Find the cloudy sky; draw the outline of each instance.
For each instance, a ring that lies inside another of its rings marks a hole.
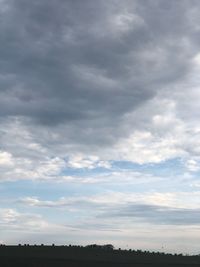
[[[0,0],[0,243],[13,244],[23,243],[68,244],[112,243],[116,247],[190,253],[200,253],[200,73],[200,4],[197,0],[38,0]]]

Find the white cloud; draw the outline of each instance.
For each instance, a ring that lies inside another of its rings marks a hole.
[[[111,169],[111,162],[117,160],[129,161],[141,164],[150,163],[156,164],[174,158],[180,158],[185,165],[188,171],[198,170],[198,155],[200,155],[199,131],[200,127],[197,122],[192,124],[188,122],[179,116],[179,105],[177,105],[176,98],[172,99],[165,97],[164,99],[162,94],[149,101],[141,108],[134,112],[126,114],[123,118],[121,127],[126,134],[123,138],[119,137],[113,144],[107,147],[99,147],[90,154],[88,148],[80,146],[72,147],[57,140],[62,140],[62,136],[57,132],[56,137],[53,131],[51,132],[52,144],[47,144],[45,139],[48,134],[43,128],[40,141],[38,143],[38,133],[31,131],[32,128],[25,126],[21,120],[15,119],[5,123],[6,134],[3,135],[6,151],[2,151],[0,155],[0,163],[8,167],[1,176],[1,180],[35,179],[42,180],[46,179],[71,181],[93,183],[113,180],[114,172],[93,177],[74,177],[62,174],[63,171],[67,172],[67,168],[92,170],[99,167],[107,169]],[[124,175],[121,172],[118,177],[115,174],[116,182]],[[128,176],[132,177],[129,172]],[[123,178],[127,181],[127,177]],[[137,117],[137,124],[135,124]]]
[[[122,160],[127,160],[141,164],[148,163],[159,163],[168,159],[175,158],[180,156],[180,152],[175,146],[175,141],[173,137],[167,136],[164,138],[152,135],[152,132],[145,132],[137,131],[128,138],[116,145],[116,149],[117,149]]]
[[[68,161],[68,166],[75,169],[82,169],[80,168],[93,169],[99,167],[107,168],[108,169],[112,167],[108,161],[104,161],[100,160],[98,156],[89,156],[78,154],[75,155],[71,156],[70,157]]]
[[[147,104],[147,107],[143,107],[145,113],[148,108],[151,112],[147,121],[142,129],[141,129],[140,125],[136,131],[133,127],[133,132],[129,136],[118,141],[118,142],[115,146],[116,151],[118,151],[119,157],[124,160],[127,160],[141,164],[148,163],[159,163],[166,160],[171,159],[178,157],[182,158],[185,157],[186,152],[182,148],[182,144],[185,140],[186,132],[185,123],[178,118],[175,113],[175,106],[174,102],[166,99],[162,100],[162,102],[159,98]],[[127,118],[129,120],[131,120],[131,116],[135,116],[135,114],[129,114]],[[139,119],[143,120],[142,118]]]
[[[26,231],[36,231],[34,230],[41,231],[45,228],[48,227],[48,223],[44,220],[43,220],[41,216],[36,214],[23,213],[19,213],[19,212],[13,209],[0,209],[0,222],[1,220],[0,226],[2,229]]]
[[[127,192],[110,191],[88,196],[63,197],[57,200],[42,200],[37,197],[25,197],[16,201],[25,205],[38,207],[57,208],[61,208],[68,209],[73,207],[78,210],[87,209],[91,209],[91,205],[94,206],[98,206],[98,209],[91,210],[91,214],[94,212],[101,212],[103,209],[120,207],[122,205],[138,204],[155,205],[172,208],[189,209],[198,209],[200,204],[200,192],[167,192],[161,193],[156,191],[154,192]]]
[[[85,176],[78,175],[70,176],[65,176],[65,175],[55,178],[55,180],[62,182],[67,182],[72,183],[93,185],[97,184],[106,185],[114,185],[112,184],[119,185],[127,185],[142,184],[146,184],[154,182],[161,182],[163,178],[158,176],[155,176],[150,174],[137,171],[129,170],[118,170],[114,171],[115,170],[108,172],[103,172],[94,174],[92,173]]]
[[[189,159],[186,163],[186,168],[188,168],[188,170],[192,172],[196,172],[200,170],[200,164],[199,166],[200,163],[197,161],[193,159]]]
[[[66,165],[65,161],[64,160],[57,157],[51,158],[45,158],[45,160],[42,156],[41,160],[35,160],[31,158],[30,159],[26,158],[21,158],[17,157],[19,158],[13,158],[12,160],[12,164],[9,169],[5,169],[3,173],[0,175],[0,179],[1,181],[10,180],[8,181],[23,180],[27,179],[30,180],[38,180],[51,179],[58,175],[59,175],[62,170]]]
[[[9,153],[5,151],[0,151],[0,166],[12,166],[13,164],[13,159],[11,153]]]

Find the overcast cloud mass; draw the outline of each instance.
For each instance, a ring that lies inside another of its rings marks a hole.
[[[0,212],[1,243],[11,244],[26,243],[68,244],[111,243],[117,247],[191,253],[199,253],[200,231],[200,113],[200,3],[196,0],[122,0],[64,0],[0,0]]]

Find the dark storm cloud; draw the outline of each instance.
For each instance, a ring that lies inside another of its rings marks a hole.
[[[16,116],[29,119],[37,125],[55,126],[62,123],[71,126],[68,135],[72,130],[74,139],[81,140],[79,133],[84,128],[89,130],[90,134],[84,132],[85,138],[91,141],[91,135],[97,142],[104,143],[108,137],[107,142],[112,142],[110,136],[119,124],[123,115],[135,109],[154,96],[167,85],[184,77],[190,67],[190,60],[197,50],[197,33],[189,15],[190,9],[194,7],[199,10],[199,3],[195,1],[97,1],[90,0],[82,1],[45,0],[41,1],[21,0],[2,1],[0,32],[0,117]],[[97,137],[97,132],[100,128],[102,138]],[[119,130],[116,134],[121,135]]]

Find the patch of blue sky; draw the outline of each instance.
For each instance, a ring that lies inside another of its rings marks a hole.
[[[99,185],[95,184],[68,183],[64,182],[58,183],[48,181],[42,182],[44,181],[28,181],[26,180],[24,181],[5,182],[1,184],[1,194],[0,199],[17,199],[29,197],[38,197],[42,200],[53,200],[51,201],[57,200],[62,197],[85,196],[89,196],[92,194],[96,194],[102,192],[102,187],[99,187]]]
[[[111,169],[98,168],[94,169],[70,169],[70,174],[73,176],[80,176],[84,178],[91,177],[95,180],[97,175],[105,174],[107,176],[108,180],[97,185],[93,184],[87,184],[86,191],[89,193],[99,192],[103,190],[119,191],[128,192],[135,192],[158,191],[163,192],[188,191],[192,190],[189,184],[193,178],[192,176],[188,179],[183,177],[186,170],[183,161],[179,158],[175,158],[170,160],[164,161],[160,163],[154,164],[137,164],[132,162],[126,161],[113,161]],[[130,174],[129,171],[137,172],[141,173],[141,176],[137,178],[133,178],[133,183],[132,181],[128,182],[126,180],[123,184],[123,176],[120,182],[109,182],[109,174],[112,175],[113,171],[119,172],[127,171],[127,178]],[[67,168],[64,172],[65,175],[69,175]],[[153,177],[146,177],[144,180],[143,176],[150,175]],[[84,190],[85,186],[83,184],[80,188]],[[198,174],[193,174],[194,178]],[[94,175],[94,177],[91,176]]]
[[[45,207],[35,206],[31,206],[24,204],[24,206],[21,202],[21,204],[16,205],[16,210],[21,213],[27,213],[36,214],[40,214],[42,217],[43,218],[49,222],[52,223],[64,224],[71,223],[77,219],[77,216],[81,216],[80,211],[78,213],[74,211],[73,213],[70,209],[71,208],[66,206],[64,207]]]
[[[141,193],[141,194],[145,193],[162,192],[160,193],[175,191],[175,190],[170,182],[168,181],[163,180],[159,181],[151,181],[150,179],[150,181],[134,183],[130,184],[125,183],[109,185],[104,185],[107,190],[119,192],[128,193]]]
[[[99,167],[88,169],[90,168],[72,168],[68,167],[68,168],[63,169],[61,173],[60,172],[61,177],[62,175],[77,176],[87,177],[90,174],[97,174],[108,172],[108,173],[114,170],[113,169],[113,168],[108,169],[110,168]]]
[[[45,181],[45,183],[40,181],[30,181],[26,180],[24,181],[4,182],[3,187],[1,191],[1,197],[12,198],[17,198],[31,196],[42,196],[43,199],[47,199],[47,198],[51,197],[51,199],[56,199],[64,194],[72,195],[74,191],[72,187],[63,187],[63,185],[56,184],[55,182],[49,183]]]
[[[177,175],[181,174],[184,170],[184,166],[182,160],[179,158],[176,158],[172,159],[164,161],[157,163],[150,163],[140,164],[128,161],[113,161],[112,164],[112,168],[118,170],[116,169],[123,170],[132,170],[141,172],[148,173],[158,176],[162,175],[167,175],[172,174]]]
[[[199,182],[199,173],[195,173],[189,177],[184,177],[184,166],[180,159],[173,159],[157,164],[144,164],[142,165],[129,162],[118,161],[112,162],[112,168],[110,169],[99,168],[93,169],[70,169],[70,174],[68,173],[68,169],[59,175],[68,175],[93,179],[98,179],[98,175],[106,174],[109,181],[109,175],[114,171],[127,171],[127,176],[133,171],[140,172],[142,176],[133,178],[133,182],[127,183],[127,181],[123,182],[123,175],[119,182],[114,182],[113,177],[110,182],[105,180],[100,183],[91,183],[67,182],[65,181],[57,183],[54,181],[35,181],[31,180],[6,182],[0,183],[0,200],[6,199],[7,201],[1,201],[1,207],[5,207],[9,208],[11,204],[8,200],[14,200],[29,197],[36,197],[41,200],[56,201],[63,197],[94,196],[98,194],[103,194],[107,192],[141,193],[156,192],[162,193],[169,192],[189,192],[197,190],[190,186],[191,182]],[[21,211],[25,210],[28,212],[28,207],[26,208],[22,205],[12,203],[12,207],[19,207]],[[50,212],[50,208],[42,208],[46,217]],[[147,173],[152,175],[143,179],[142,174],[146,175]],[[30,208],[35,212],[37,212],[38,208]],[[62,216],[67,217],[68,212]],[[55,215],[53,210],[51,214]],[[155,176],[159,179],[154,179]]]

